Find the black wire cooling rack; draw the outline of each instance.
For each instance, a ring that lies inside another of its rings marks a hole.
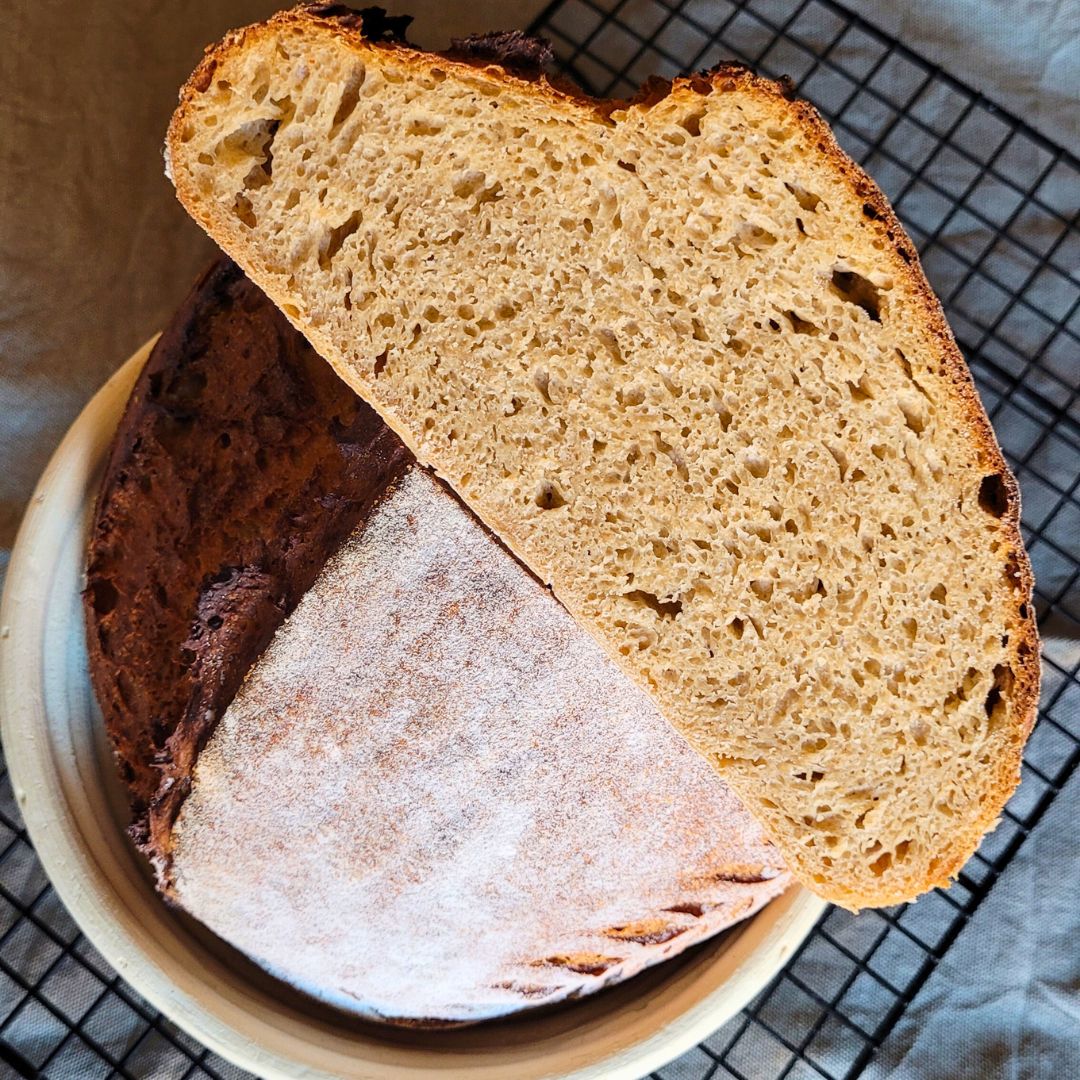
[[[841,144],[883,187],[922,254],[923,264],[943,303],[1024,495],[1023,528],[1036,573],[1039,619],[1045,642],[1041,715],[1026,752],[1023,783],[999,825],[948,891],[938,891],[912,905],[858,915],[831,908],[780,976],[736,1019],[659,1074],[665,1080],[851,1078],[859,1076],[1080,761],[1080,212],[1080,160],[832,0],[560,0],[546,8],[531,29],[553,41],[559,61],[576,81],[598,95],[628,96],[650,74],[670,76],[734,58],[772,76],[788,75],[834,126]],[[203,1048],[156,1012],[113,972],[75,926],[50,887],[27,840],[5,770],[0,777],[0,1063],[15,1075],[65,1078],[241,1078],[246,1074]]]

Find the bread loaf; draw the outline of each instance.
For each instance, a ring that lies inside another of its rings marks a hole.
[[[173,870],[177,903],[273,972],[328,1002],[375,1018],[428,1024],[478,1021],[590,993],[681,952],[756,911],[791,883],[778,854],[734,794],[663,720],[649,700],[455,498],[416,466],[387,488],[367,519],[332,558],[248,674],[196,764],[192,789],[176,820]]]
[[[153,864],[161,894],[282,979],[341,1008],[397,1023],[446,1025],[501,1016],[597,990],[669,958],[752,914],[791,883],[778,852],[726,784],[670,729],[656,709],[452,495],[417,467],[399,440],[359,401],[234,264],[223,258],[202,276],[151,352],[117,432],[91,530],[86,608],[90,673],[134,811],[130,833]]]
[[[970,855],[1014,788],[1037,697],[1038,665],[1029,568],[1018,529],[1018,493],[915,252],[879,190],[841,151],[817,113],[773,83],[732,67],[650,88],[632,102],[600,102],[563,91],[542,78],[364,37],[360,18],[335,7],[300,9],[231,35],[209,52],[186,86],[168,133],[167,160],[181,202],[337,370],[512,549],[734,787],[777,842],[797,876],[824,896],[851,907],[900,902],[949,879]]]

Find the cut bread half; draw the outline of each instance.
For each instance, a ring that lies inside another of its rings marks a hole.
[[[131,835],[152,863],[162,895],[277,976],[315,996],[370,1018],[423,1026],[457,1024],[510,1015],[593,992],[666,960],[753,914],[791,884],[778,852],[736,796],[558,603],[404,447],[229,260],[222,258],[201,277],[158,341],[138,378],[110,453],[91,530],[85,603],[89,670],[132,805]]]
[[[180,201],[340,373],[512,549],[656,702],[679,731],[722,772],[776,841],[797,876],[820,894],[849,907],[896,903],[949,880],[972,852],[1014,788],[1037,697],[1038,666],[1030,571],[1018,529],[1018,493],[914,249],[880,192],[842,152],[815,111],[774,84],[734,67],[656,87],[631,102],[598,102],[504,69],[364,38],[359,18],[336,7],[299,9],[227,36],[191,76],[169,130],[167,156]]]
[[[686,950],[757,911],[791,884],[775,848],[734,794],[664,721],[644,693],[630,682],[556,602],[429,473],[412,465],[381,494],[370,515],[333,556],[251,669],[199,758],[175,828],[175,899],[181,906],[268,969],[324,1000],[370,1017],[424,1025],[480,1021],[592,993]]]

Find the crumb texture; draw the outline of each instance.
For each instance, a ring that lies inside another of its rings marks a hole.
[[[545,583],[729,781],[775,838],[798,877],[827,897],[852,906],[900,901],[947,880],[970,854],[1014,787],[1037,688],[1037,648],[1015,490],[964,366],[907,239],[878,191],[841,153],[814,111],[748,74],[723,70],[631,103],[596,104],[499,71],[366,41],[331,21],[294,13],[230,37],[194,75],[170,130],[169,150],[179,198],[337,369]]]
[[[430,476],[415,466],[381,498],[368,519],[332,558],[247,677],[197,763],[194,786],[176,822],[176,896],[186,909],[279,976],[341,1007],[388,1019],[457,1022],[483,1019],[596,990],[695,944],[751,913],[790,884],[778,853],[737,798],[557,602]]]

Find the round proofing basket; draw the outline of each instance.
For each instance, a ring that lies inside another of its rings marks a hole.
[[[11,559],[0,616],[0,712],[4,747],[15,793],[36,851],[61,899],[95,947],[140,994],[198,1040],[231,1061],[264,1077],[342,1078],[439,1077],[443,1080],[494,1078],[634,1078],[658,1068],[701,1041],[763,989],[813,926],[824,908],[824,902],[796,886],[732,931],[619,986],[557,1009],[453,1031],[420,1031],[374,1026],[318,1004],[273,979],[193,921],[168,909],[156,895],[145,866],[124,836],[125,805],[88,679],[81,602],[87,531],[108,447],[136,377],[150,352],[150,341],[118,371],[86,407],[54,455],[33,496]]]

